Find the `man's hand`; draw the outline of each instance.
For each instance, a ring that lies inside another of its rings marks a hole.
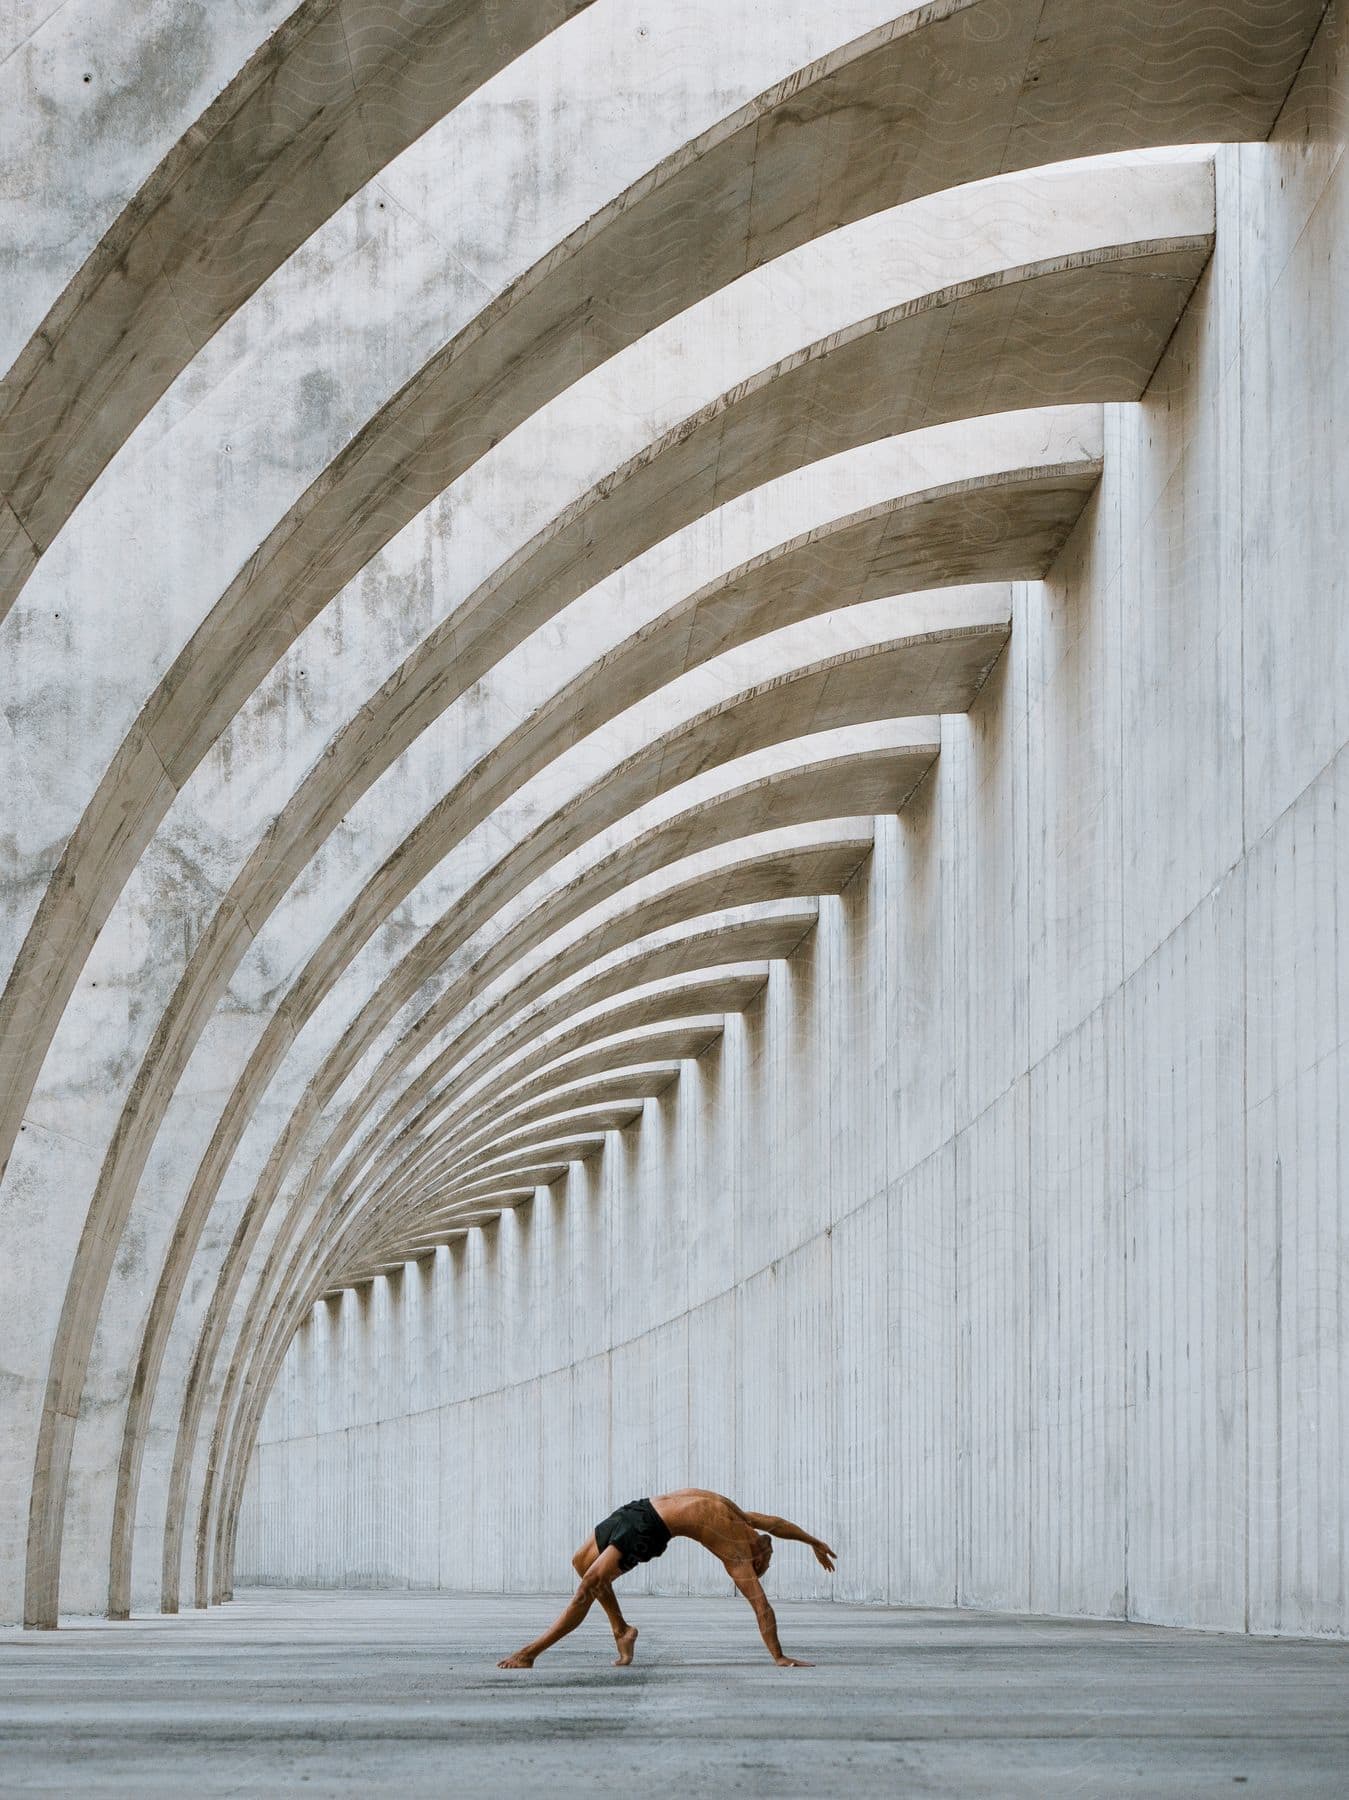
[[[810,1544],[818,1561],[828,1572],[833,1573],[837,1554],[821,1540],[813,1539]]]

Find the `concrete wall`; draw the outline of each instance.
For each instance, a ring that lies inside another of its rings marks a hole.
[[[685,0],[655,12],[601,0],[17,0],[0,39],[0,290],[0,685],[0,1623],[201,1603],[229,1591],[238,1492],[277,1365],[315,1298],[423,1252],[465,1190],[458,1108],[602,1002],[636,1031],[642,1094],[664,1093],[673,1057],[705,1058],[601,1164],[603,1232],[632,1210],[641,1248],[572,1246],[613,1297],[578,1336],[540,1300],[504,1348],[456,1352],[417,1409],[504,1392],[596,1357],[617,1357],[616,1416],[638,1488],[717,1463],[700,1438],[653,1475],[618,1351],[734,1295],[737,1333],[821,1331],[820,1407],[876,1459],[839,1491],[865,1522],[902,1447],[824,1405],[838,1366],[897,1370],[898,1418],[960,1423],[905,1512],[914,1567],[994,1595],[1041,1504],[1047,1395],[985,1387],[980,1367],[1042,1369],[1042,1295],[1085,1309],[1108,1258],[1084,1220],[1064,1270],[986,1260],[979,1207],[1032,1224],[1065,1194],[1195,1197],[1195,1240],[1129,1239],[1114,1312],[1088,1309],[1102,1374],[1140,1389],[1128,1490],[1188,1571],[1168,1482],[1229,1551],[1254,1514],[1221,1511],[1248,1477],[1292,1524],[1271,1580],[1277,1590],[1340,1519],[1338,1145],[1340,974],[1325,842],[1267,849],[1343,743],[1343,16],[1318,0],[938,1]],[[775,1300],[768,1275],[862,1206],[910,1222],[917,1190],[943,1223],[964,1312],[931,1328],[904,1298],[929,1255],[922,1230],[831,1274]],[[1209,256],[1216,229],[1205,140],[1262,141],[1321,30],[1274,150],[1222,156],[1217,265],[1142,412],[1100,410],[1143,394]],[[1086,1525],[1044,1540],[1096,1571],[1118,1532],[1088,1502],[1117,1488],[1066,1439]],[[854,1295],[890,1268],[899,1330],[960,1352],[952,1369],[881,1343]],[[720,1425],[734,1486],[790,1459],[755,1408]],[[506,1319],[498,1284],[572,1279],[504,1248],[454,1319]],[[1192,1336],[1186,1415],[1146,1338],[1147,1305]],[[1105,486],[1050,586],[1019,590],[1014,641],[970,722],[963,715],[1007,641],[1014,583],[1048,571],[1108,463]],[[454,1481],[497,1505],[507,1440],[485,1422]],[[1085,1149],[1061,1149],[1052,1083],[1081,1044]],[[332,1569],[397,1568],[365,1499],[361,1543],[330,1537]],[[1133,985],[1169,945],[1196,999]],[[814,922],[813,958],[743,1009]],[[723,1194],[736,1254],[719,1258],[702,1193]],[[940,773],[871,848],[932,757],[948,713]],[[695,1324],[690,1396],[720,1352]],[[593,1502],[559,1485],[559,1542]],[[1242,1345],[1209,1342],[1237,1286]],[[602,1505],[629,1474],[585,1464]],[[1236,1240],[1204,1207],[1241,1195]],[[1242,1437],[1238,1472],[1219,1456],[1218,1420]],[[1160,1455],[1185,1415],[1201,1448]],[[662,1133],[692,1133],[686,1178]],[[838,1513],[803,1473],[802,1507]],[[369,1417],[406,1413],[397,1381]],[[1150,1258],[1189,1284],[1146,1286]],[[845,918],[856,993],[837,968]]]
[[[1343,1123],[1349,1080],[1349,968],[1341,942],[1349,899],[1349,598],[1345,551],[1349,481],[1349,179],[1342,158],[1346,79],[1335,36],[1322,34],[1270,143],[1217,156],[1217,254],[1141,406],[1108,407],[1105,479],[1049,580],[1017,587],[1012,639],[970,715],[944,719],[941,760],[842,897],[824,897],[817,932],[679,1084],[556,1189],[428,1262],[318,1307],[298,1335],[267,1413],[243,1514],[235,1579],[556,1589],[592,1520],[629,1495],[697,1482],[803,1519],[841,1551],[835,1584],[785,1546],[772,1575],[776,1593],[1004,1606],[1266,1631],[1349,1629],[1349,1400]],[[720,1592],[716,1565],[677,1546],[630,1584]]]

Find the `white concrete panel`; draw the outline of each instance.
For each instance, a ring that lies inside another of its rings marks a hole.
[[[1163,1622],[1241,1627],[1244,1617],[1245,1499],[1244,1282],[1241,984],[1229,977],[1243,966],[1244,881],[1237,875],[1197,909],[1125,985],[1123,1000],[1125,1107],[1125,1184],[1128,1242],[1128,1483],[1129,1601],[1141,1615]]]
[[[961,1603],[1015,1609],[1029,1605],[1029,1300],[1028,1091],[1023,1078],[979,1116],[956,1140],[956,1277],[959,1482],[957,1493],[961,1538],[958,1594]]]
[[[841,1599],[883,1601],[890,1596],[889,1547],[901,1515],[902,1499],[893,1481],[892,1427],[896,1409],[888,1327],[889,1226],[886,1196],[881,1195],[838,1221],[830,1238],[833,1282],[831,1301],[833,1348],[829,1359],[835,1372],[836,1441],[832,1459],[832,1482],[826,1505],[815,1513],[817,1529],[840,1555],[834,1588]],[[784,1546],[784,1559],[797,1553]]]
[[[1126,1250],[1122,1173],[1122,1073],[1118,1001],[1111,999],[1057,1045],[1029,1076],[1029,1265],[1030,1335],[1029,1600],[1034,1609],[1052,1613],[1123,1615],[1125,1607],[1125,1408],[1124,1313]]]
[[[1349,1080],[1342,997],[1346,981],[1349,759],[1343,752],[1283,816],[1250,857],[1247,893],[1247,1047],[1248,1367],[1249,1541],[1265,1552],[1251,1557],[1250,1618],[1254,1630],[1337,1631],[1349,1567],[1344,1526],[1349,1477],[1349,1386],[1341,1327],[1347,1268],[1344,1212],[1346,1180],[1342,1111]]]
[[[888,1200],[889,1309],[886,1365],[893,1411],[891,1481],[897,1502],[890,1549],[890,1597],[893,1601],[950,1605],[957,1599],[961,1519],[958,1497],[958,1324],[957,1317],[956,1146],[952,1141],[903,1176]]]

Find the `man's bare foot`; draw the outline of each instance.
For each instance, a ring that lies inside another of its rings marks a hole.
[[[785,1657],[775,1659],[778,1667],[807,1668],[815,1666],[812,1662]]]
[[[535,1659],[522,1651],[499,1660],[497,1667],[504,1669],[531,1669]]]
[[[637,1628],[629,1625],[624,1631],[616,1635],[616,1642],[619,1653],[614,1662],[615,1667],[627,1666],[632,1663],[635,1644],[638,1634]]]

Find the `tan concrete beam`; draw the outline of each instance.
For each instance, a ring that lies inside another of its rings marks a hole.
[[[44,1521],[48,1537],[59,1532],[61,1509],[44,1498],[54,1486],[64,1488],[72,1438],[66,1422],[77,1418],[88,1353],[117,1241],[164,1112],[210,1011],[267,912],[293,877],[296,850],[289,807],[239,880],[197,949],[146,1057],[100,1175],[57,1331],[35,1462],[35,1493],[43,1498],[33,1517]],[[409,705],[409,690],[399,679],[387,693],[392,714],[369,742],[370,711],[338,742],[357,759],[362,784],[374,775],[376,762],[394,755],[400,735],[416,726],[417,705]],[[298,812],[310,814],[309,832],[320,831],[350,803],[342,784],[358,780],[335,749],[297,797]],[[49,1603],[60,1560],[55,1547],[33,1545],[29,1566],[36,1571],[29,1584],[29,1615],[36,1617]],[[434,711],[446,697],[438,683],[421,690],[420,706]],[[904,576],[897,570],[890,583],[903,586]],[[862,521],[863,533],[875,521]]]
[[[1137,145],[1266,137],[1320,17],[1318,0],[1267,0],[1257,9],[1230,0],[1179,20],[1166,0],[1134,0],[1127,11],[1060,6],[1043,22],[1038,0],[951,0],[912,10],[789,78],[660,164],[516,283],[494,308],[510,317],[517,355],[533,329],[539,340],[529,361],[543,365],[549,333],[527,304],[541,290],[558,314],[586,319],[583,357],[589,365],[690,301],[819,230],[825,194],[836,224],[895,201],[1006,170]],[[365,28],[386,11],[373,0],[312,1],[271,38],[155,172],[62,296],[8,377],[10,457],[0,463],[0,498],[7,500],[12,534],[0,543],[0,614],[90,481],[191,356],[282,259],[381,166],[489,74],[583,6],[586,0],[428,6],[387,34]],[[1147,73],[1169,67],[1171,43],[1183,45],[1188,79],[1178,84]],[[1110,71],[1131,69],[1127,103]],[[700,254],[670,254],[671,233]]]
[[[297,1319],[312,1301],[313,1295],[322,1290],[326,1282],[326,1261],[317,1274],[304,1279],[298,1272],[299,1261],[306,1255],[306,1247],[303,1239],[291,1261],[291,1267],[276,1283],[276,1296],[261,1327],[260,1340],[262,1347],[260,1353],[263,1364],[269,1367],[283,1355],[294,1325],[291,1311]],[[324,1254],[320,1246],[325,1241],[322,1226],[312,1226],[307,1235],[313,1247],[308,1253],[311,1263],[316,1254]],[[239,1375],[239,1391],[246,1396],[260,1391],[257,1379],[250,1375]],[[219,1443],[221,1425],[228,1411],[228,1393],[222,1400],[213,1442]],[[247,1334],[241,1333],[240,1343],[227,1385],[228,1391],[239,1368],[239,1357]],[[217,1515],[217,1528],[229,1514],[235,1500],[226,1498],[222,1512]],[[205,1530],[206,1517],[210,1507],[210,1497],[204,1493],[202,1518],[199,1534]],[[342,1239],[327,1252],[328,1257],[342,1255]],[[230,1456],[227,1452],[218,1467],[227,1468],[232,1466]],[[302,1298],[287,1305],[287,1295],[299,1292]],[[199,1535],[199,1559],[205,1547],[204,1538]],[[362,1229],[359,1214],[353,1223],[356,1230]],[[217,1466],[217,1458],[214,1452],[210,1460],[212,1467]],[[237,1431],[229,1440],[237,1448]],[[549,1064],[548,1073],[550,1077],[556,1065]],[[549,964],[549,974],[555,973],[555,965]],[[238,1478],[242,1480],[242,1471],[235,1470]],[[265,1283],[259,1283],[259,1295]],[[245,1398],[244,1404],[247,1411],[249,1402]],[[271,1382],[269,1374],[264,1386]],[[199,1560],[199,1576],[202,1566]]]
[[[265,1381],[268,1392],[299,1317],[311,1306],[326,1283],[322,1273],[292,1319],[286,1306],[288,1289],[279,1296],[266,1320],[259,1348],[241,1371],[241,1415],[223,1446],[216,1435],[208,1465],[208,1485],[203,1497],[203,1526],[213,1494],[209,1476],[218,1470],[223,1494],[216,1518],[215,1553],[217,1571],[223,1568],[222,1558],[245,1470],[236,1462],[239,1446],[257,1426],[253,1397],[266,1401],[260,1383]],[[682,1061],[702,1055],[720,1035],[724,1025],[719,1015],[701,1019],[690,1019],[633,1030],[625,1039],[607,1040],[577,1052],[549,1067],[597,1071],[613,1067],[623,1054],[671,1055]],[[518,1192],[520,1204],[532,1198],[533,1188]],[[213,1599],[225,1598],[222,1591],[213,1591]]]
[[[596,1104],[588,1107],[577,1108],[538,1123],[492,1137],[476,1150],[461,1145],[461,1158],[449,1167],[450,1175],[475,1161],[481,1166],[493,1166],[508,1155],[538,1147],[583,1142],[601,1144],[607,1132],[622,1130],[640,1118],[643,1110],[640,1104],[612,1105]]]
[[[1003,456],[1023,434],[1027,448],[1048,444],[1074,461],[994,472],[984,479],[934,492],[920,489],[840,522],[833,533],[812,533],[783,549],[771,574],[784,587],[797,582],[802,612],[821,611],[831,592],[846,603],[965,575],[1039,573],[1048,564],[1097,475],[1098,462],[1081,447],[1100,427],[1094,412],[1070,410],[1002,422]],[[35,1492],[44,1497],[31,1515],[43,1538],[30,1552],[29,1617],[51,1610],[59,1572],[60,1506],[46,1496],[64,1488],[88,1352],[122,1227],[162,1117],[212,1006],[251,938],[254,916],[241,900],[250,891],[264,912],[289,882],[289,874],[253,889],[258,872],[251,863],[196,950],[150,1046],[100,1174],[56,1332],[35,1462]],[[765,567],[756,565],[691,602],[712,612],[721,645],[751,631],[759,613],[753,605],[741,607],[742,621],[727,630],[715,616],[737,590],[760,591],[760,608],[767,604]],[[334,819],[348,804],[327,786],[337,764],[324,758],[322,816]],[[974,543],[959,516],[977,504],[985,518]],[[409,717],[409,695],[395,683],[386,697],[395,711]],[[420,691],[422,705],[435,710],[434,688]],[[264,867],[278,854],[270,835]],[[288,838],[284,818],[275,829],[281,844]],[[347,736],[363,742],[365,722]],[[991,427],[980,438],[998,441]]]

